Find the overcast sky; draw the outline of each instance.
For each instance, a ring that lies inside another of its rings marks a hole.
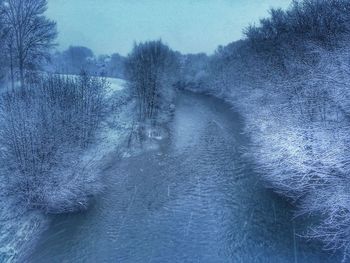
[[[196,53],[201,52],[212,53],[218,45],[225,45],[242,37],[242,29],[251,23],[256,23],[261,18],[267,15],[267,10],[271,7],[279,7],[286,8],[291,0],[48,0],[49,6],[47,14],[50,18],[57,21],[59,33],[58,42],[61,50],[71,45],[83,45],[89,47],[97,54],[110,54],[116,52],[125,55],[131,50],[134,42],[156,39],[161,39],[173,49],[186,53]]]

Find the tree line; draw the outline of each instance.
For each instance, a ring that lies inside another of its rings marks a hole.
[[[117,78],[124,79],[124,66],[126,58],[117,53],[110,55],[102,55],[96,56],[92,50],[86,47],[82,46],[71,46],[61,52],[58,51],[52,54],[51,61],[46,65],[45,69],[50,72],[61,74],[68,74],[77,75],[83,70],[94,76],[107,77]]]
[[[203,57],[196,74],[199,78],[189,78],[186,82],[191,89],[210,93],[231,102],[242,113],[246,120],[246,129],[252,136],[250,151],[255,158],[265,180],[277,192],[289,198],[298,208],[297,215],[310,215],[320,218],[310,226],[306,236],[323,241],[326,249],[342,249],[346,259],[350,252],[350,232],[348,226],[350,219],[350,194],[348,186],[349,176],[349,149],[350,106],[349,102],[350,94],[349,80],[350,64],[350,50],[348,42],[350,35],[350,2],[346,0],[301,0],[292,2],[288,9],[271,9],[269,17],[262,19],[259,24],[248,26],[244,31],[245,35],[244,39],[219,47],[213,55],[207,58]]]

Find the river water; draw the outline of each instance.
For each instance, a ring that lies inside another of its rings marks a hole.
[[[242,133],[243,124],[239,115],[230,110],[229,106],[219,100],[205,96],[186,93],[179,96],[174,119],[170,125],[170,136],[162,141],[157,149],[146,151],[139,155],[121,159],[113,156],[103,172],[107,182],[106,192],[98,198],[87,212],[53,217],[49,229],[43,233],[38,245],[28,262],[124,262],[128,263],[149,262],[280,262],[339,262],[339,258],[328,252],[322,252],[319,244],[303,240],[295,233],[302,233],[306,222],[299,220],[293,220],[293,208],[281,198],[264,187],[254,169],[254,163],[244,153],[249,141]]]

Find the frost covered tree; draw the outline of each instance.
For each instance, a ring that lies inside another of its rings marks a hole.
[[[127,58],[126,65],[126,73],[127,79],[135,92],[138,102],[139,120],[155,119],[160,112],[169,108],[170,104],[174,97],[174,88],[173,86],[177,79],[177,72],[179,67],[177,54],[160,41],[151,41],[135,45],[133,50]]]
[[[57,34],[56,27],[56,23],[45,17],[44,14],[47,8],[47,0],[4,0],[3,4],[4,18],[11,37],[10,55],[13,60],[13,62],[19,72],[19,79],[23,88],[25,81],[25,74],[26,70],[34,69],[44,60],[49,59],[49,52],[52,47]]]
[[[3,165],[0,181],[6,181],[6,194],[15,196],[30,208],[39,208],[47,212],[57,212],[72,211],[79,207],[79,202],[85,202],[93,191],[88,185],[86,174],[63,173],[59,171],[70,162],[66,156],[72,156],[77,159],[77,154],[87,147],[94,138],[94,133],[103,118],[105,103],[105,90],[108,89],[108,84],[104,79],[91,77],[83,72],[80,76],[72,77],[66,77],[59,75],[39,75],[34,83],[27,83],[24,91],[15,89],[4,93],[0,96],[0,144],[1,150],[0,161]],[[73,162],[68,165],[74,166]]]
[[[287,10],[277,9],[270,10],[270,16],[261,20],[259,24],[248,27],[245,31],[245,39],[220,48],[210,57],[207,72],[205,91],[231,102],[245,118],[247,132],[252,133],[252,154],[255,158],[263,177],[275,191],[293,200],[298,207],[297,215],[313,215],[318,219],[310,223],[308,236],[323,241],[327,249],[342,249],[344,253],[344,262],[348,262],[350,255],[350,233],[349,224],[350,220],[349,161],[349,150],[350,104],[349,72],[350,0],[299,0],[293,2]]]

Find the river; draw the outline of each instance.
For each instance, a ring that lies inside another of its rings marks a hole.
[[[128,263],[153,262],[280,262],[339,262],[339,258],[328,252],[323,252],[319,244],[312,242],[307,242],[296,234],[304,231],[305,220],[293,220],[293,207],[280,197],[264,187],[254,167],[254,163],[244,152],[250,140],[242,133],[243,123],[239,115],[235,113],[223,102],[207,96],[184,93],[179,96],[174,118],[169,127],[170,137],[161,141],[158,148],[127,158],[113,158],[107,163],[103,173],[106,179],[107,188],[104,194],[98,197],[90,209],[83,213],[53,216],[49,228],[43,234],[28,262],[124,262]]]

